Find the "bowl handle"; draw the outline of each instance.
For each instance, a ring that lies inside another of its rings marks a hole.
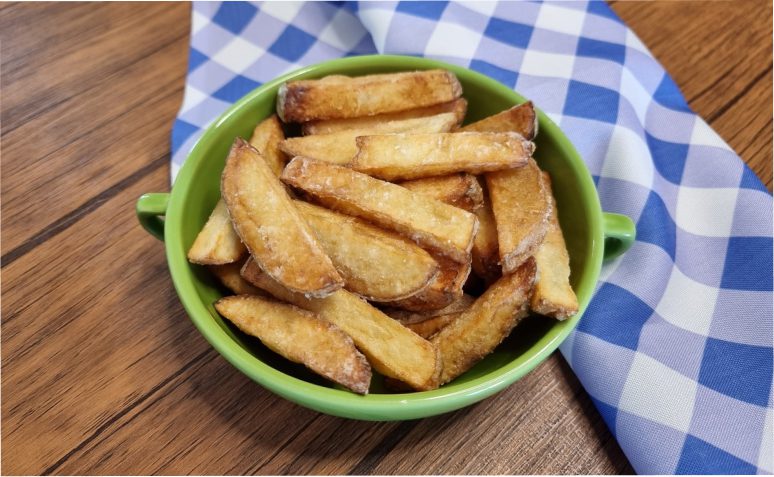
[[[143,195],[137,200],[136,207],[136,213],[140,223],[146,231],[160,240],[164,241],[164,221],[159,217],[165,215],[169,199],[169,193],[148,193]]]
[[[607,261],[616,258],[624,253],[631,247],[635,240],[636,236],[636,228],[632,219],[627,216],[619,214],[603,212],[604,248],[604,253],[603,260]]]

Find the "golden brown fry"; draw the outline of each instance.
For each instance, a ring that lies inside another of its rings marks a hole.
[[[414,109],[391,113],[345,119],[337,119],[313,121],[304,124],[302,130],[304,135],[327,134],[353,129],[368,129],[380,124],[393,121],[417,118],[425,118],[445,113],[454,113],[456,126],[460,125],[464,119],[467,109],[467,102],[463,97],[450,102]]]
[[[475,176],[467,173],[459,173],[455,174],[412,180],[399,183],[402,186],[410,190],[451,205],[473,212],[483,205],[483,192],[481,187]]]
[[[289,138],[283,141],[280,145],[281,149],[291,157],[300,156],[308,157],[336,164],[347,164],[351,162],[357,152],[356,137],[364,135],[372,135],[391,134],[404,132],[421,133],[428,133],[447,132],[456,127],[457,121],[453,113],[443,113],[436,116],[401,120],[374,124],[366,128],[354,129],[328,134]]]
[[[426,339],[430,339],[462,314],[458,312],[450,314],[433,317],[422,322],[414,323],[404,323],[405,327],[411,330],[420,336]]]
[[[193,263],[214,265],[225,264],[235,262],[246,255],[246,249],[241,240],[234,230],[225,204],[221,198],[217,203],[206,223],[197,236],[187,255],[189,261]]]
[[[467,310],[474,303],[475,299],[472,295],[463,294],[460,298],[454,301],[446,307],[439,309],[416,312],[395,308],[387,308],[383,309],[384,313],[396,320],[400,321],[403,325],[418,323],[428,320],[435,317],[457,313]]]
[[[460,299],[463,294],[462,288],[470,274],[471,268],[470,260],[465,263],[459,263],[444,257],[435,256],[436,260],[440,266],[440,274],[432,281],[428,287],[404,299],[388,302],[389,306],[417,312],[440,309],[448,306],[456,300]]]
[[[304,190],[314,196],[319,202],[350,215],[357,216],[388,229],[396,231],[420,245],[431,249],[460,263],[467,263],[470,259],[470,251],[478,222],[473,214],[414,193],[400,186],[379,180],[343,167],[303,157],[295,157],[286,167],[281,177],[284,182]]]
[[[259,153],[243,139],[237,138],[228,156],[221,183],[221,191],[235,229],[250,252],[267,274],[292,290],[316,296],[324,296],[342,287],[345,283],[319,244],[310,228],[297,211],[285,189]]]
[[[578,303],[577,298],[569,282],[570,273],[569,256],[559,223],[554,199],[551,190],[550,176],[546,172],[542,172],[547,193],[552,206],[549,220],[548,231],[542,243],[535,254],[535,259],[539,276],[531,302],[531,309],[537,313],[563,320],[578,312]]]
[[[413,295],[428,287],[439,273],[439,265],[427,252],[407,240],[366,223],[359,219],[304,202],[294,201],[295,205],[314,231],[319,242],[345,281],[345,288],[372,301],[392,301]]]
[[[304,364],[307,368],[324,377],[342,385],[359,394],[367,394],[371,379],[371,369],[366,359],[355,347],[351,338],[335,325],[320,318],[315,314],[296,307],[255,296],[242,295],[222,298],[214,304],[218,312],[247,334],[257,337],[270,349],[293,362]]]
[[[490,171],[495,171],[523,166],[534,150],[534,144],[513,133],[495,133],[463,132],[457,133],[412,134],[397,134],[374,136],[361,136],[356,139],[358,150],[351,164],[352,169],[386,180],[404,180],[449,174],[463,171],[475,174]]]
[[[304,122],[321,119],[350,118],[375,115],[418,108],[451,101],[462,96],[462,87],[453,73],[443,70],[427,70],[422,71],[349,77],[337,75],[315,80],[303,80],[284,83],[278,91],[277,106],[277,113],[284,122]]]
[[[522,135],[525,139],[532,140],[538,134],[538,118],[532,102],[530,101],[509,109],[466,126],[461,129],[462,131],[493,132],[516,132]]]
[[[279,148],[280,143],[285,139],[284,133],[281,125],[276,115],[272,115],[257,125],[249,142],[264,158],[269,166],[276,176],[279,176],[287,161],[287,157]]]
[[[499,263],[499,249],[497,235],[497,229],[489,195],[485,182],[481,178],[477,178],[483,190],[483,203],[482,207],[474,211],[479,221],[479,228],[475,238],[472,250],[472,266],[474,273],[488,284],[494,282],[501,274],[501,269]]]
[[[264,296],[265,294],[262,290],[258,289],[242,278],[240,271],[243,265],[244,261],[220,265],[212,265],[207,268],[220,280],[223,285],[237,295],[257,295]]]
[[[497,228],[500,261],[504,275],[510,273],[529,257],[534,254],[544,238],[548,227],[548,222],[551,206],[547,196],[540,169],[534,160],[530,158],[528,166],[522,168],[486,174],[486,180]]]
[[[384,376],[395,378],[408,384],[414,389],[425,390],[437,387],[437,381],[440,371],[435,347],[429,342],[420,337],[355,295],[345,290],[338,290],[326,298],[318,299],[310,299],[286,289],[258,269],[252,260],[248,260],[241,272],[244,278],[277,298],[318,314],[324,319],[336,325],[349,335],[374,368]]]
[[[485,356],[492,352],[503,339],[508,336],[513,328],[528,312],[528,307],[536,273],[535,259],[529,258],[514,273],[504,276],[496,282],[465,311],[430,340],[437,345],[442,363],[441,384],[449,382],[468,370]]]

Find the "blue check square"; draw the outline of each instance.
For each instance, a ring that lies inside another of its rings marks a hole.
[[[485,36],[489,37],[509,45],[518,47],[523,49],[527,48],[534,28],[531,26],[500,19],[492,16],[484,32]]]
[[[606,88],[579,81],[571,80],[569,84],[565,106],[563,114],[568,115],[611,123],[616,123],[618,113],[620,96],[617,92]]]
[[[625,60],[626,53],[626,49],[624,45],[582,37],[578,40],[577,55],[599,58],[614,61],[618,63],[623,64]]]
[[[401,12],[433,20],[438,20],[442,15],[448,4],[446,1],[400,1],[396,9],[397,12]]]
[[[700,384],[736,399],[765,407],[768,403],[772,386],[773,361],[772,348],[768,347],[743,344],[712,338],[708,338],[706,345],[698,380]]]
[[[631,349],[636,351],[643,325],[653,315],[653,310],[647,304],[625,289],[609,283],[604,283],[598,290],[593,301],[589,304],[588,315],[581,319],[578,329],[611,343]]]
[[[247,2],[223,2],[212,20],[215,23],[227,30],[237,35],[241,33],[258,11],[255,6]]]
[[[729,237],[728,248],[721,284],[721,288],[742,290],[761,291],[772,291],[772,239],[768,237]]]
[[[316,39],[312,36],[295,26],[289,25],[272,45],[269,51],[274,54],[288,61],[295,61],[301,58],[311,47],[315,43]]]
[[[260,85],[261,84],[243,76],[238,75],[213,93],[213,97],[224,101],[233,103]]]

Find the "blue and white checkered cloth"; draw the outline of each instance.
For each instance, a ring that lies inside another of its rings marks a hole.
[[[577,330],[560,348],[638,473],[656,474],[685,473],[772,473],[774,469],[774,394],[772,390],[772,198],[756,176],[703,120],[692,112],[673,81],[630,29],[602,2],[535,3],[483,2],[371,2],[281,3],[194,3],[190,55],[185,99],[172,132],[173,178],[202,129],[235,101],[260,84],[299,67],[342,56],[382,53],[426,56],[465,66],[489,75],[534,101],[568,134],[593,174],[604,210],[630,215],[637,223],[638,239],[628,254],[604,266],[597,291]]]

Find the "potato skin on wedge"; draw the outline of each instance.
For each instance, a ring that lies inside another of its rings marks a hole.
[[[316,201],[341,212],[362,218],[387,229],[395,231],[420,245],[458,262],[467,263],[470,259],[470,251],[478,225],[476,217],[467,211],[430,199],[398,185],[383,181],[341,166],[299,156],[290,161],[282,173],[281,180],[285,183],[303,190],[315,197]]]
[[[294,206],[286,190],[261,155],[243,139],[237,137],[228,156],[221,180],[221,191],[235,229],[252,256],[266,273],[290,289],[315,296],[325,296],[342,287],[345,283],[316,239],[311,229]]]
[[[292,157],[303,156],[337,164],[349,164],[357,153],[356,137],[366,135],[392,134],[405,132],[422,133],[446,132],[452,130],[458,123],[453,113],[443,113],[432,117],[397,120],[383,123],[379,123],[357,129],[345,130],[333,133],[290,138],[283,141],[280,146],[285,153]]]
[[[529,258],[512,274],[504,276],[497,281],[466,310],[434,336],[431,341],[438,347],[442,365],[440,384],[445,384],[462,374],[494,350],[528,312],[533,286],[536,276],[536,266],[533,258]]]
[[[321,119],[352,118],[408,110],[452,101],[462,96],[462,87],[454,74],[445,70],[431,70],[385,74],[378,74],[355,77],[332,75],[321,79],[292,81],[283,84],[279,87],[277,102],[277,113],[284,122],[304,122]]]
[[[249,259],[242,271],[242,276],[257,287],[262,289],[277,298],[318,314],[322,318],[335,324],[351,337],[358,348],[367,358],[373,367],[384,376],[395,378],[418,390],[435,389],[440,371],[437,350],[431,343],[412,332],[359,297],[345,290],[339,290],[324,299],[307,298],[300,294],[291,292],[260,271]]]
[[[197,236],[187,255],[188,260],[192,263],[203,265],[221,265],[236,262],[246,255],[247,250],[232,225],[226,204],[221,198],[217,203],[204,226]]]
[[[483,206],[484,199],[482,188],[475,176],[467,173],[457,173],[448,175],[432,177],[407,181],[399,183],[403,187],[426,196],[468,211],[473,212]]]
[[[455,129],[462,123],[467,111],[467,102],[463,97],[450,102],[392,113],[344,119],[321,120],[304,123],[302,129],[303,135],[328,134],[345,130],[370,128],[383,123],[400,120],[431,117],[444,113],[453,113],[455,118]]]
[[[530,101],[522,104],[483,119],[462,128],[461,131],[496,132],[516,132],[522,135],[525,139],[532,140],[538,134],[538,118],[532,102]]]
[[[530,158],[527,166],[516,169],[493,172],[486,175],[486,180],[497,229],[500,262],[503,274],[511,273],[522,263],[536,252],[547,232],[549,215],[552,207],[547,194],[541,171],[534,159]]]
[[[413,243],[398,235],[383,230],[356,218],[301,201],[294,201],[296,207],[313,230],[319,242],[345,281],[345,288],[350,291],[372,301],[382,302],[402,299],[417,294],[429,287],[439,273],[440,267],[430,254]]]
[[[251,295],[241,295],[222,298],[214,304],[220,314],[233,323],[242,331],[261,340],[267,347],[291,361],[303,364],[312,371],[359,394],[367,394],[372,376],[371,368],[364,356],[356,349],[351,338],[335,325],[318,317],[313,313],[298,308],[294,306]]]

